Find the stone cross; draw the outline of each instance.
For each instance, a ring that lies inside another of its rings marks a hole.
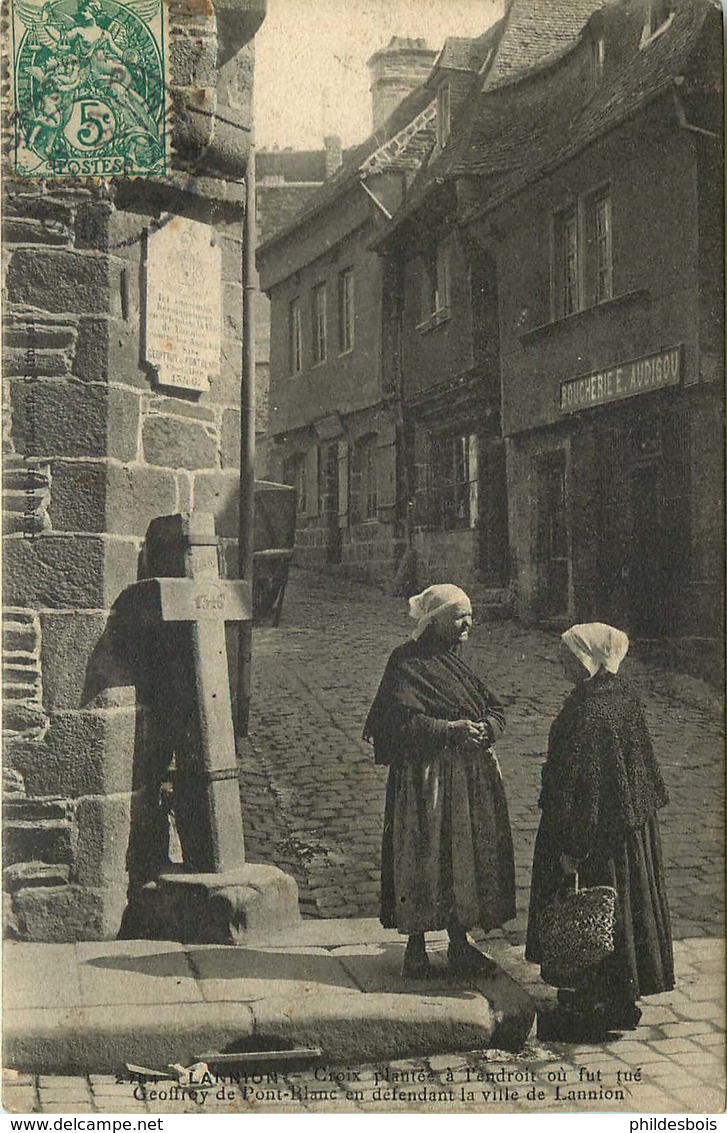
[[[116,614],[135,626],[143,639],[145,629],[187,623],[188,634],[172,638],[172,648],[166,651],[165,672],[155,674],[155,685],[169,696],[164,718],[183,740],[176,751],[175,809],[179,809],[178,825],[191,831],[186,840],[180,828],[185,866],[201,872],[224,873],[245,863],[242,816],[224,624],[248,621],[252,616],[251,586],[247,581],[222,580],[219,573],[213,515],[196,512],[183,520],[184,577],[156,577],[144,579],[127,588],[116,604]],[[171,720],[170,711],[179,718]]]

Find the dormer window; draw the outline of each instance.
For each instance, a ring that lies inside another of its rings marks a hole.
[[[449,83],[445,82],[440,85],[437,91],[436,110],[437,115],[436,120],[437,143],[440,149],[445,145],[449,137],[450,131],[450,88]]]
[[[593,89],[597,88],[602,80],[605,61],[605,41],[603,36],[598,36],[591,41],[591,83]]]
[[[648,6],[647,17],[643,32],[640,47],[644,47],[652,40],[665,32],[672,22],[674,17],[673,0],[648,0]]]

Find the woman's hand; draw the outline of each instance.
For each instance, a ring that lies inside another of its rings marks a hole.
[[[483,722],[478,722],[465,719],[449,722],[448,729],[453,740],[464,749],[477,749],[489,746],[490,742],[490,733],[488,725]]]
[[[579,859],[570,856],[561,852],[560,861],[561,868],[565,874],[570,875],[574,874],[578,871],[579,865]]]

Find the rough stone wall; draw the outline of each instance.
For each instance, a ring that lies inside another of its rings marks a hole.
[[[4,603],[6,817],[4,879],[8,923],[14,934],[37,940],[90,939],[115,936],[125,903],[127,843],[134,800],[132,773],[140,710],[123,674],[104,674],[112,686],[90,698],[86,690],[110,607],[122,589],[136,579],[139,549],[151,518],[197,506],[217,513],[219,533],[233,537],[239,460],[244,172],[249,135],[253,54],[243,37],[257,6],[247,1],[233,33],[217,24],[212,8],[173,1],[170,7],[170,56],[173,104],[174,172],[158,182],[37,183],[4,177],[4,502],[5,506]],[[160,389],[143,360],[143,283],[146,233],[170,213],[208,223],[222,250],[223,323],[220,377],[205,394]]]

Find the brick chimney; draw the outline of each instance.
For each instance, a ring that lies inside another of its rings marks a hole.
[[[325,157],[325,175],[326,179],[332,176],[342,164],[342,149],[341,140],[338,135],[327,135],[324,137]]]
[[[403,99],[429,75],[438,52],[428,47],[425,39],[393,36],[387,46],[373,54],[368,61],[371,78],[373,129],[377,131]]]

